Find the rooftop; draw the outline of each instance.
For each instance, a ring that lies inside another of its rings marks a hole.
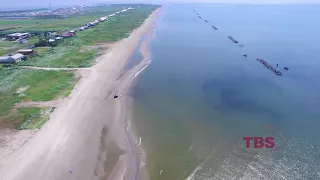
[[[15,59],[19,59],[24,57],[24,55],[19,53],[16,54],[11,56],[5,55],[7,56],[0,56],[0,60],[3,60],[12,59],[10,58]]]
[[[8,36],[17,36],[28,35],[30,33],[15,33],[11,34],[8,34]]]
[[[32,49],[22,49],[17,52],[32,52],[34,50]]]

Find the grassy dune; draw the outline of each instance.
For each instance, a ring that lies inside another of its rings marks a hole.
[[[4,126],[7,127],[15,127],[19,129],[25,120],[26,116],[22,116],[24,111],[12,111],[14,104],[19,102],[26,101],[46,101],[53,100],[59,96],[69,95],[68,94],[74,85],[76,81],[72,73],[60,71],[51,71],[37,70],[17,68],[5,68],[0,71],[0,76],[3,77],[0,81],[0,127]]]

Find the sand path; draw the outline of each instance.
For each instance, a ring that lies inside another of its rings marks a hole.
[[[17,103],[13,106],[16,108],[20,108],[33,107],[45,108],[43,107],[59,107],[59,105],[63,103],[63,99],[56,99],[58,100],[48,101],[30,101]]]
[[[139,150],[136,146],[136,142],[127,127],[126,118],[127,114],[126,93],[134,76],[141,67],[145,66],[144,61],[125,74],[118,82],[117,79],[128,58],[134,50],[143,34],[148,32],[152,23],[153,18],[157,16],[155,11],[146,21],[127,38],[115,43],[109,53],[99,57],[96,65],[91,68],[89,73],[84,73],[80,83],[76,85],[69,97],[64,100],[55,111],[51,114],[50,119],[35,136],[22,147],[11,154],[0,159],[0,180],[59,180],[66,179],[70,180],[113,179],[123,179],[127,180],[138,179],[138,171],[140,167]],[[112,94],[122,94],[124,95],[115,100]]]
[[[29,66],[18,66],[20,67],[30,69],[45,70],[53,70],[60,71],[58,70],[68,71],[83,70],[89,70],[92,68],[59,68],[45,67]]]

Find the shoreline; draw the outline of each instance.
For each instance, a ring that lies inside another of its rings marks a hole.
[[[142,146],[142,140],[133,127],[134,127],[133,116],[133,98],[131,94],[138,80],[138,76],[149,66],[152,61],[151,53],[149,48],[150,46],[150,42],[154,36],[154,32],[156,29],[160,20],[159,15],[160,7],[153,12],[157,15],[153,19],[148,31],[141,37],[142,39],[144,35],[148,35],[141,43],[141,47],[137,50],[139,50],[143,58],[139,63],[130,70],[128,71],[133,73],[129,73],[132,77],[129,83],[128,82],[128,87],[126,93],[126,104],[127,108],[126,119],[126,128],[128,137],[131,138],[132,147],[135,149],[136,157],[139,162],[137,168],[138,173],[136,175],[135,179],[140,180],[148,180],[149,176],[146,167],[145,169],[146,157],[146,153]]]
[[[144,151],[138,146],[131,128],[128,128],[127,114],[130,109],[130,98],[125,96],[127,96],[136,72],[140,70],[140,66],[146,62],[142,61],[131,70],[125,73],[124,77],[117,81],[118,77],[143,35],[153,29],[150,27],[160,9],[158,8],[151,13],[141,26],[131,32],[130,36],[113,44],[110,51],[97,58],[95,64],[86,72],[77,71],[82,77],[69,96],[64,101],[50,116],[50,120],[29,140],[20,148],[9,155],[0,160],[0,180],[17,179],[53,179],[137,179],[141,177],[140,158],[139,152]],[[120,95],[117,99],[112,98],[114,94]]]

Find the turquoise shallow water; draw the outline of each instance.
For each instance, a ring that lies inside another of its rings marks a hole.
[[[186,4],[165,6],[161,12],[161,18],[150,45],[152,56],[152,63],[140,74],[134,89],[134,123],[137,135],[142,137],[142,145],[147,154],[147,168],[152,180],[169,179],[272,179],[320,179],[320,143],[318,139],[320,134],[320,83],[319,79],[320,51],[320,24],[316,23],[320,13],[320,5],[249,5],[227,4]],[[275,136],[276,149],[246,149],[242,136]],[[263,58],[283,72],[283,77],[277,76],[255,59]],[[246,46],[241,48],[228,39],[230,35]],[[196,10],[203,18],[199,19],[192,9]],[[211,25],[218,27],[218,31],[212,30]],[[282,70],[286,66],[290,67],[289,71]],[[242,57],[244,53],[248,54],[248,58]],[[211,21],[205,24],[204,19]]]

